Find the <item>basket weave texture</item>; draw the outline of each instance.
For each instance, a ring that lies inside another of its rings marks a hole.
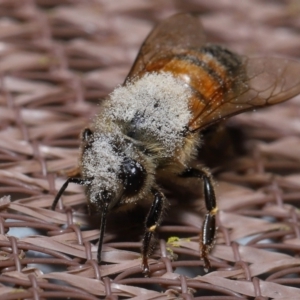
[[[211,254],[212,272],[203,272],[203,261],[199,260],[198,234],[202,225],[203,200],[184,204],[174,199],[168,214],[158,233],[158,245],[150,260],[152,276],[147,278],[142,277],[140,251],[144,223],[138,212],[111,215],[104,241],[103,264],[98,266],[96,259],[99,220],[97,216],[90,217],[87,212],[85,196],[81,187],[70,184],[55,212],[50,207],[57,192],[65,180],[64,171],[76,167],[78,159],[79,134],[96,112],[98,104],[114,87],[123,82],[142,42],[155,23],[179,11],[200,12],[209,42],[220,42],[230,49],[243,54],[276,54],[300,58],[300,4],[297,0],[265,1],[261,0],[229,1],[222,0],[210,1],[166,1],[126,0],[122,1],[88,0],[2,0],[0,4],[0,261],[0,299],[138,299],[300,299],[300,106],[300,96],[285,103],[256,112],[239,115],[230,120],[228,127],[242,131],[244,152],[235,155],[215,168],[219,211],[217,216],[218,230],[215,247]]]

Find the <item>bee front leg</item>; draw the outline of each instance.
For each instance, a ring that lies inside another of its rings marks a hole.
[[[203,222],[202,231],[200,235],[200,256],[204,262],[204,266],[206,273],[211,268],[210,263],[208,255],[212,248],[214,243],[216,230],[216,220],[215,216],[218,210],[216,202],[216,198],[213,184],[211,175],[205,170],[201,170],[190,168],[184,171],[181,175],[181,177],[192,177],[201,178],[203,181],[204,189],[204,193],[205,203],[207,211]]]
[[[146,218],[145,225],[145,232],[143,240],[142,251],[142,266],[143,272],[145,276],[149,276],[150,271],[148,263],[148,258],[153,250],[154,244],[153,246],[154,240],[153,242],[155,231],[160,224],[162,219],[163,214],[168,203],[163,193],[153,188],[152,193],[154,196],[154,200]]]
[[[52,204],[51,209],[51,210],[55,210],[56,207],[60,198],[64,192],[67,188],[69,184],[70,183],[74,183],[80,185],[87,185],[91,183],[91,180],[89,179],[79,178],[73,177],[69,177],[60,189],[57,194]]]

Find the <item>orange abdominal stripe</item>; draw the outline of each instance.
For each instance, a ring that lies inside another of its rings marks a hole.
[[[192,96],[189,100],[189,104],[192,114],[189,124],[189,128],[193,130],[193,126],[198,127],[198,119],[204,110],[207,112],[212,111],[222,103],[226,98],[227,91],[236,90],[233,85],[235,75],[239,70],[241,64],[238,57],[230,52],[218,46],[209,46],[201,48],[199,51],[187,51],[187,52],[155,59],[146,65],[145,72],[169,72],[174,76],[185,82],[192,89]]]

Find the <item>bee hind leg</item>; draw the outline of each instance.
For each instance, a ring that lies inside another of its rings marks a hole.
[[[211,267],[208,255],[212,248],[214,243],[216,230],[216,218],[215,216],[218,210],[216,202],[216,198],[213,184],[211,175],[205,169],[200,169],[188,168],[179,176],[184,177],[190,177],[201,178],[203,182],[204,192],[205,204],[207,211],[205,215],[202,227],[202,230],[200,234],[200,256],[204,262],[204,269],[207,273]]]
[[[142,244],[142,266],[143,272],[145,276],[149,276],[150,271],[148,263],[148,258],[151,254],[153,250],[154,246],[154,235],[157,228],[160,224],[165,210],[168,205],[168,203],[165,197],[162,192],[158,191],[157,189],[153,189],[152,192],[154,199],[145,221],[145,232]]]

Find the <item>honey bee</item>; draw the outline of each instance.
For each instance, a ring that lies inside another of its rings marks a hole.
[[[101,253],[107,215],[112,210],[125,208],[130,209],[138,203],[148,204],[150,208],[145,221],[145,230],[142,246],[142,270],[147,276],[150,272],[148,261],[154,242],[154,235],[168,206],[168,202],[157,180],[158,176],[167,180],[175,176],[184,178],[191,177],[202,180],[206,212],[200,237],[200,256],[203,260],[205,269],[210,269],[209,253],[213,246],[215,237],[217,205],[212,176],[207,169],[190,167],[197,153],[197,149],[201,144],[201,133],[208,127],[233,115],[282,102],[300,93],[300,62],[281,58],[267,57],[248,58],[240,56],[220,46],[206,43],[202,27],[198,17],[185,13],[170,17],[155,27],[144,42],[134,64],[123,85],[116,88],[101,105],[100,113],[96,117],[94,123],[82,131],[81,155],[78,170],[78,177],[69,177],[58,193],[51,207],[54,211],[58,201],[70,182],[85,186],[88,204],[92,212],[101,212],[100,234],[97,254],[98,262],[101,263]]]

